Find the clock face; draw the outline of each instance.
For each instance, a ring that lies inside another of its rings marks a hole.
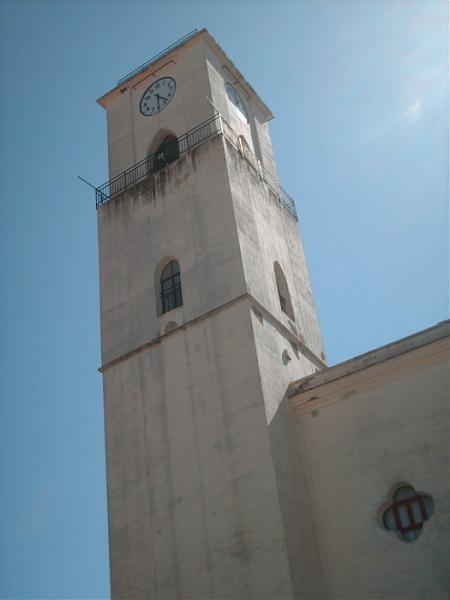
[[[176,83],[174,79],[170,77],[164,77],[154,82],[144,93],[140,102],[140,111],[145,116],[152,116],[162,111],[170,102],[175,95]]]
[[[241,119],[246,123],[248,123],[248,115],[243,101],[238,93],[235,89],[231,84],[227,82],[226,85],[226,89],[228,97],[231,102],[236,109]]]

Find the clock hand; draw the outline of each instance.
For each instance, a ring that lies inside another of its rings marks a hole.
[[[168,98],[163,97],[158,94],[155,94],[155,96],[159,99],[163,100],[167,103],[168,102]]]

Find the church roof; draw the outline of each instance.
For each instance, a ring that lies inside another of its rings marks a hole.
[[[320,387],[342,380],[347,377],[349,379],[342,382],[342,387],[346,381],[350,382],[350,376],[358,374],[369,368],[378,365],[407,353],[424,347],[435,342],[443,341],[450,336],[450,320],[445,320],[432,327],[418,332],[414,334],[368,352],[291,383],[288,390],[288,396],[291,398],[302,395],[308,396],[308,401],[319,398],[314,395],[309,398],[311,392]],[[445,347],[448,354],[448,342]]]
[[[106,109],[107,102],[109,98],[123,91],[129,86],[133,86],[138,83],[142,75],[152,69],[156,70],[161,67],[160,62],[175,55],[201,40],[205,41],[208,45],[216,54],[235,79],[245,90],[249,97],[253,98],[261,111],[265,122],[274,117],[270,110],[219,45],[206,28],[199,30],[194,30],[135,69],[118,81],[116,86],[100,97],[97,102]]]

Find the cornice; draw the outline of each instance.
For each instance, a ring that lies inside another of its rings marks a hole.
[[[221,305],[214,308],[199,316],[189,320],[166,333],[160,335],[103,364],[98,370],[102,373],[109,369],[142,352],[151,347],[161,343],[167,338],[187,329],[196,324],[228,308],[241,301],[246,300],[254,307],[286,337],[296,343],[301,353],[319,367],[323,369],[326,365],[314,352],[307,347],[305,343],[250,294],[247,292]]]
[[[267,121],[273,118],[273,114],[246,79],[209,32],[204,28],[187,40],[166,53],[162,54],[160,59],[152,63],[121,83],[120,83],[97,99],[97,103],[106,109],[110,99],[126,91],[127,89],[134,88],[142,81],[150,76],[155,74],[168,64],[175,61],[180,54],[185,52],[188,48],[202,40],[207,44],[212,51],[216,53],[222,63],[222,67],[227,68],[237,82],[246,93],[248,98],[253,98],[258,106],[265,121]]]
[[[442,338],[450,337],[450,320],[440,322],[436,325],[411,335],[365,353],[333,366],[320,373],[314,374],[296,381],[291,384],[289,388],[289,396],[312,389],[324,384],[375,364],[425,345]]]
[[[289,392],[290,404],[298,416],[305,414],[315,409],[321,409],[333,403],[345,400],[369,390],[387,385],[412,373],[420,371],[440,363],[449,361],[449,338],[447,336],[385,359],[380,362],[368,365],[353,372],[349,372],[331,380],[305,389],[291,387]],[[319,378],[327,375],[327,371],[332,371],[333,368],[317,374]]]

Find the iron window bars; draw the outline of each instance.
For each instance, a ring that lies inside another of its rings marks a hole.
[[[162,312],[165,313],[182,305],[183,303],[180,274],[179,261],[173,260],[165,267],[161,275],[160,286],[161,284],[161,292]]]
[[[431,496],[427,494],[417,492],[411,485],[404,485],[397,489],[393,497],[393,503],[384,511],[383,518],[383,523],[386,529],[396,532],[402,540],[410,542],[414,541],[420,536],[425,521],[431,517],[434,511],[434,502]]]

